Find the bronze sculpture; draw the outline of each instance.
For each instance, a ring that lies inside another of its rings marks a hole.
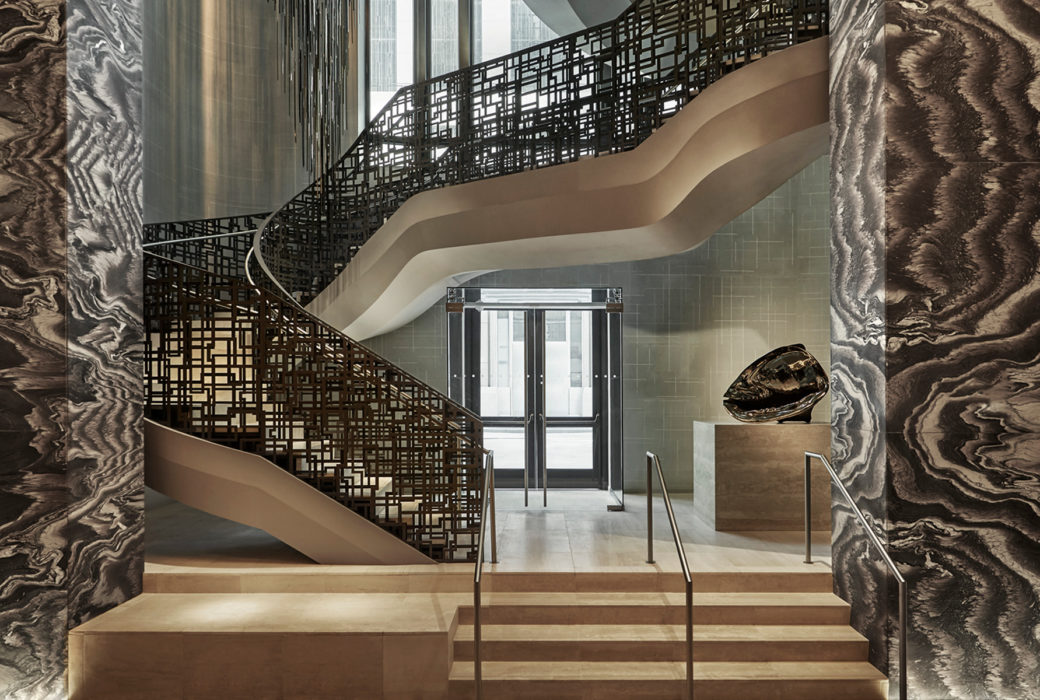
[[[724,406],[731,415],[742,422],[757,422],[802,420],[807,423],[811,421],[812,409],[825,395],[829,387],[829,381],[819,361],[801,344],[778,347],[756,360],[744,369],[724,394]]]

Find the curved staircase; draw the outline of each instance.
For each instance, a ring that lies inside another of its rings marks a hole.
[[[188,435],[261,456],[436,561],[471,560],[475,555],[482,451],[480,419],[339,331],[344,326],[364,337],[408,320],[441,294],[445,277],[489,268],[629,259],[673,253],[695,245],[819,154],[826,143],[826,4],[818,0],[640,0],[611,22],[399,90],[336,164],[274,214],[146,226],[146,288],[148,417]]]
[[[534,47],[402,88],[367,126],[338,162],[264,222],[256,234],[255,258],[281,292],[352,336],[360,339],[391,330],[425,311],[456,275],[493,269],[628,260],[667,255],[691,248],[798,172],[828,148],[827,5],[819,0],[640,0],[612,21]]]
[[[286,300],[249,282],[243,273],[248,250],[222,240],[234,236],[202,237],[190,223],[149,227],[149,238],[175,237],[170,229],[179,226],[181,245],[150,248],[214,267],[240,271],[240,276],[227,276],[151,252],[147,255],[145,288],[147,417],[186,439],[160,432],[147,451],[146,477],[148,484],[170,495],[216,515],[241,521],[238,501],[211,497],[221,467],[189,463],[184,453],[224,460],[224,490],[247,489],[245,458],[201,448],[190,436],[261,459],[251,463],[259,481],[272,463],[340,506],[336,508],[317,502],[307,508],[314,537],[326,540],[317,559],[324,563],[413,563],[474,559],[482,459],[481,424],[476,416]],[[269,499],[266,506],[286,511],[267,522],[287,524],[302,502],[283,487],[280,499]],[[348,527],[358,515],[379,528]],[[412,557],[395,546],[403,541],[418,551]]]
[[[686,251],[773,189],[826,149],[827,7],[823,0],[639,0],[615,21],[400,90],[332,169],[275,213],[147,226],[145,316],[149,483],[207,511],[266,528],[320,561],[335,563],[473,561],[481,517],[482,426],[479,418],[339,331],[366,338],[406,322],[427,307],[454,277],[488,269],[637,259]],[[145,594],[73,631],[71,685],[85,697],[120,697],[125,688],[154,697],[228,698],[231,688],[286,698],[306,686],[315,696],[466,698],[474,695],[470,566],[396,570],[150,572]],[[614,575],[489,573],[483,632],[484,688],[487,698],[683,698],[683,600],[674,575],[642,570]],[[849,606],[832,594],[830,574],[698,573],[694,579],[695,686],[697,698],[882,700],[885,678],[866,662],[866,641],[848,627]],[[169,666],[155,673],[138,660],[161,657]],[[364,647],[368,663],[343,662]],[[159,618],[167,634],[150,634]]]

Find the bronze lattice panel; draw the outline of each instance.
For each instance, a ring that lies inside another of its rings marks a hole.
[[[254,242],[254,232],[269,214],[255,214],[209,219],[150,224],[144,226],[144,244],[149,251],[174,260],[230,277],[244,276],[247,256]],[[259,282],[262,277],[254,275],[254,280]]]
[[[146,258],[146,363],[148,413],[154,420],[198,437],[262,455],[438,560],[468,560],[474,558],[479,513],[482,425],[473,414],[287,301],[235,277],[225,276],[150,254]]]

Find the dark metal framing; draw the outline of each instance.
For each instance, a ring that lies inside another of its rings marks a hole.
[[[480,473],[483,454],[481,421],[472,413],[330,327],[281,296],[249,284],[239,267],[236,276],[225,275],[148,252],[145,257],[146,409],[152,419],[188,434],[263,456],[439,561],[475,560],[480,519]],[[156,250],[172,249],[182,257],[203,259],[214,241],[239,238],[233,234],[214,237],[189,237],[179,245],[159,245]],[[152,240],[170,232],[148,230]]]

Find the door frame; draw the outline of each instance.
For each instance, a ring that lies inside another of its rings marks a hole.
[[[547,503],[547,486],[563,488],[597,488],[607,490],[613,497],[609,510],[622,510],[624,501],[622,450],[623,443],[622,398],[622,297],[620,288],[542,288],[454,287],[448,289],[446,308],[448,328],[448,384],[450,397],[480,415],[480,312],[495,310],[525,311],[525,409],[523,417],[483,417],[485,424],[524,427],[526,451],[523,484],[503,473],[495,478],[500,486],[524,486],[527,506],[526,489],[532,485],[543,490],[543,505]],[[547,310],[587,310],[603,312],[592,314],[593,417],[547,417],[545,408],[544,364],[545,352],[545,314]],[[595,474],[591,484],[586,470],[547,470],[544,435],[550,426],[573,425],[593,428],[593,455]],[[546,294],[554,290],[571,299],[555,302],[546,300]],[[532,418],[531,403],[540,408]]]

